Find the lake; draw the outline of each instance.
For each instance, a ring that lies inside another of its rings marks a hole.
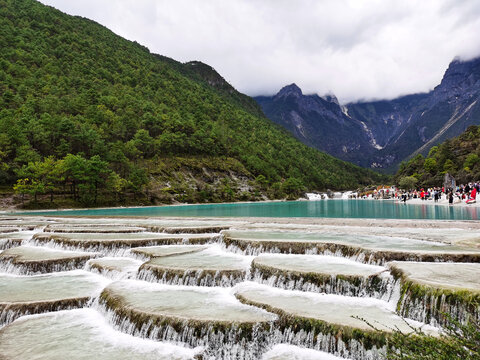
[[[271,202],[209,204],[141,207],[51,211],[24,212],[25,215],[47,215],[54,216],[58,215],[83,216],[140,216],[144,217],[161,216],[196,217],[282,217],[359,218],[410,219],[449,220],[480,220],[480,213],[476,207],[458,206],[449,206],[429,204],[406,204],[393,201],[357,200],[342,200],[303,201]]]

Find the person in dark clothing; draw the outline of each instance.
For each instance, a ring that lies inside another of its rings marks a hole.
[[[449,198],[449,204],[452,205],[453,205],[453,198],[454,200],[453,196],[453,192],[452,190],[449,194],[448,200]]]

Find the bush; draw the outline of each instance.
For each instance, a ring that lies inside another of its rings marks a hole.
[[[424,360],[428,359],[437,360],[451,360],[456,359],[469,360],[480,359],[480,325],[478,321],[470,317],[468,321],[464,324],[453,318],[448,314],[443,314],[450,320],[440,337],[425,335],[422,331],[415,329],[412,334],[405,334],[399,331],[395,331],[389,343],[387,357],[388,360]]]
[[[399,187],[402,189],[407,190],[414,189],[417,182],[417,178],[413,176],[406,176],[399,179]]]

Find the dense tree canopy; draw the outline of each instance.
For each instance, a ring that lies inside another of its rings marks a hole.
[[[70,16],[32,0],[0,0],[0,185],[17,183],[17,190],[32,194],[53,192],[61,188],[67,189],[75,199],[90,204],[96,202],[99,189],[117,195],[120,191],[141,192],[153,179],[149,168],[169,157],[211,157],[235,159],[244,166],[246,175],[253,179],[260,175],[264,176],[264,186],[271,189],[291,178],[283,190],[297,192],[301,189],[349,188],[378,181],[379,175],[333,158],[303,145],[265,118],[253,100],[237,92],[209,67],[197,62],[182,64],[165,57],[152,54],[144,46],[123,39],[97,23],[83,18]]]
[[[420,154],[401,164],[399,170],[395,176],[397,182],[401,181],[406,182],[405,177],[414,177],[418,186],[442,186],[444,175],[448,173],[456,178],[457,183],[463,183],[480,180],[480,126],[471,126],[462,134],[458,138],[450,139],[439,145],[431,148],[426,158]]]

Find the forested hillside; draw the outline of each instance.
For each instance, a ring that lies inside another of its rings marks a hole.
[[[432,147],[426,159],[420,154],[413,158],[407,162],[401,163],[400,168],[395,177],[397,183],[402,181],[408,184],[408,180],[418,186],[442,186],[444,176],[446,172],[455,177],[458,184],[463,183],[480,180],[480,126],[470,126],[467,130],[458,137],[448,140],[437,146]],[[404,179],[407,177],[414,177],[410,179]]]
[[[354,188],[361,184],[370,184],[379,181],[379,175],[344,162],[305,146],[266,119],[252,99],[239,93],[209,66],[198,62],[183,64],[163,56],[151,54],[147,48],[119,37],[106,28],[88,19],[70,16],[32,0],[0,0],[0,185],[15,185],[16,192],[34,197],[50,194],[52,199],[67,197],[85,205],[128,202],[151,203],[175,200],[191,202],[258,199],[262,193],[272,198],[296,195],[305,189]]]

